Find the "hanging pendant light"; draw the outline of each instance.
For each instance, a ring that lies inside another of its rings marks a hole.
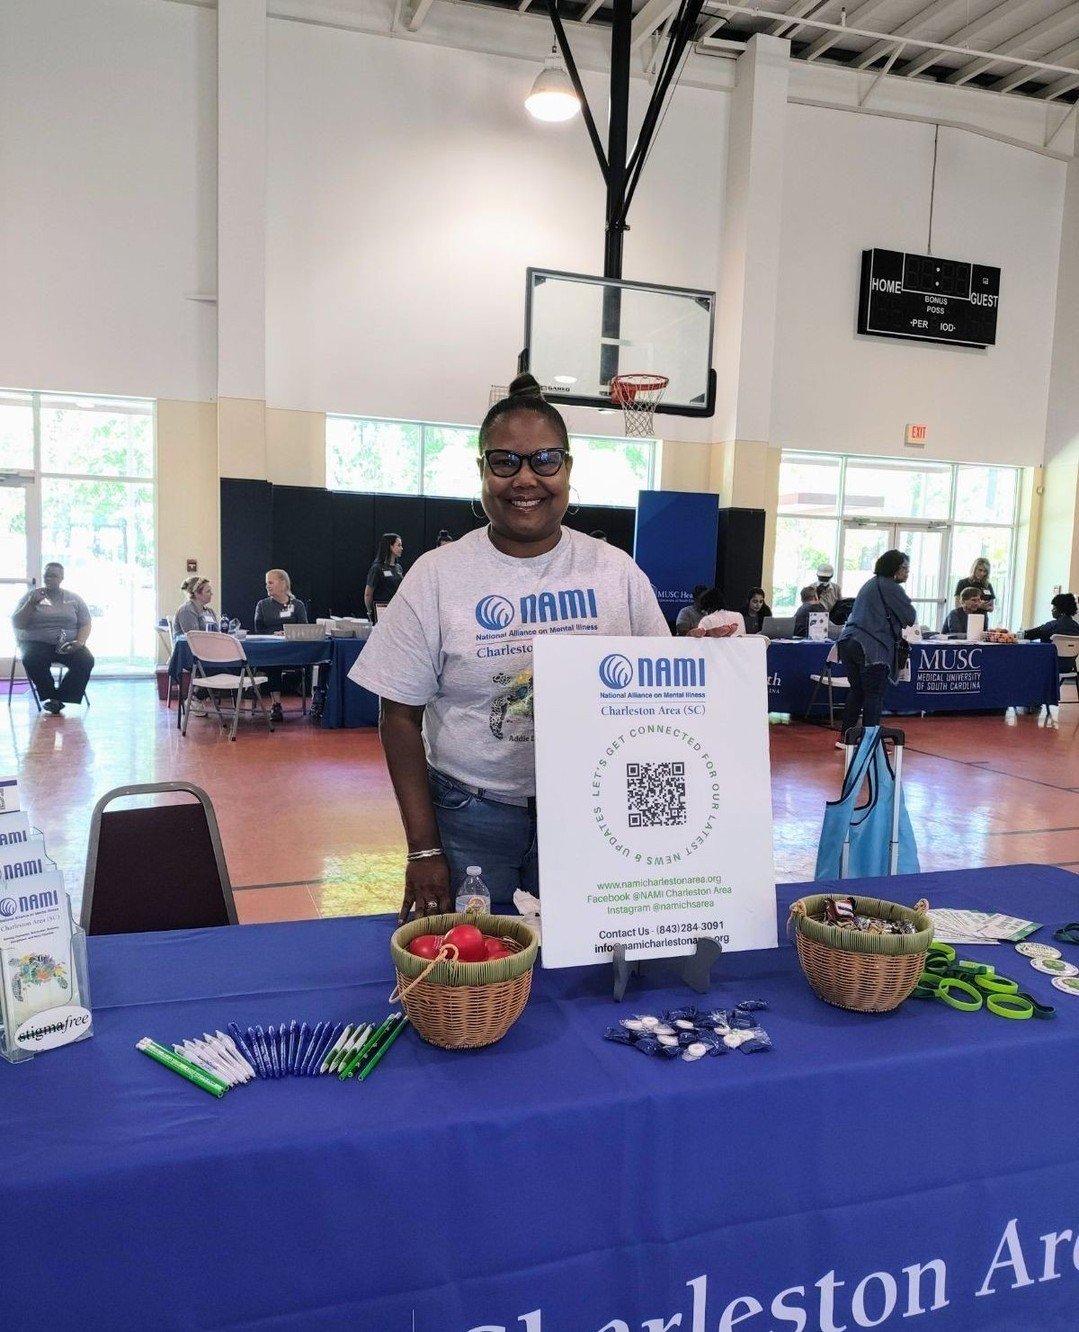
[[[555,46],[547,58],[543,69],[536,78],[529,96],[525,100],[526,109],[535,119],[550,123],[567,121],[580,111],[580,101]]]

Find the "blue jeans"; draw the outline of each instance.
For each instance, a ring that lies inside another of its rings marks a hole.
[[[538,870],[535,809],[506,804],[466,791],[438,771],[429,770],[429,786],[443,850],[449,864],[451,887],[455,895],[463,883],[468,865],[479,865],[494,904],[511,904],[514,892],[519,888],[538,896]]]

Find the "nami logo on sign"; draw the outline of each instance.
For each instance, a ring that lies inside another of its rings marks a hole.
[[[0,919],[10,919],[18,914],[57,906],[59,902],[59,894],[54,890],[50,890],[39,893],[21,896],[17,898],[9,897],[0,898]]]
[[[598,672],[601,683],[607,688],[613,690],[623,690],[633,681],[633,667],[628,658],[620,654],[609,654],[600,661]]]
[[[703,657],[652,658],[638,657],[635,665],[623,654],[610,654],[601,660],[598,669],[600,681],[608,689],[620,691],[625,689],[636,679],[637,686],[644,688],[704,689],[705,683],[705,661]]]

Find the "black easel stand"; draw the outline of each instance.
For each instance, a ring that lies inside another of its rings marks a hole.
[[[615,1002],[622,1002],[630,977],[649,975],[663,969],[675,969],[683,983],[696,992],[702,994],[708,992],[712,985],[711,969],[722,952],[722,945],[712,937],[697,937],[696,950],[692,955],[676,958],[657,957],[632,961],[627,960],[625,945],[615,944],[612,949],[611,959],[613,971],[613,998]]]

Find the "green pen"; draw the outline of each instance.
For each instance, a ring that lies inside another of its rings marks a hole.
[[[401,1019],[379,1049],[375,1051],[371,1058],[358,1074],[358,1081],[364,1080],[375,1067],[403,1030],[408,1024],[407,1016]]]
[[[338,1076],[342,1080],[351,1076],[360,1060],[374,1049],[400,1014],[395,1012],[390,1014],[379,1026],[372,1035],[350,1054],[340,1069]]]
[[[136,1044],[136,1048],[166,1067],[177,1073],[201,1088],[220,1098],[229,1090],[227,1083],[185,1058],[158,1044],[148,1037],[144,1037]]]
[[[395,1032],[405,1019],[402,1013],[394,1013],[378,1041],[372,1043],[362,1054],[360,1059],[353,1072],[361,1076],[366,1069],[385,1046],[391,1042]]]
[[[337,1051],[332,1052],[326,1072],[337,1072],[345,1061],[349,1058],[353,1051],[362,1046],[375,1030],[373,1024],[357,1024],[350,1032],[348,1038]]]

